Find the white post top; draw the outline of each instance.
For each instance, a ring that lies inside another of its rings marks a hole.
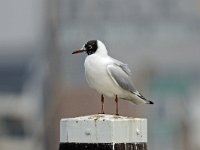
[[[104,114],[94,114],[96,115],[91,115],[87,116],[72,118],[61,119],[60,124],[60,142],[63,143],[117,143],[130,143],[147,142],[147,119],[143,118],[135,118],[120,116]]]

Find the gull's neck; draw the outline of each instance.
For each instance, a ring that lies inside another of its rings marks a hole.
[[[108,56],[108,52],[105,46],[102,42],[98,40],[97,43],[98,41],[98,49],[95,53],[95,54],[103,56]]]

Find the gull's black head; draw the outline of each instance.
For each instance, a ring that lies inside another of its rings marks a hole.
[[[85,52],[89,55],[96,53],[98,50],[98,54],[103,55],[107,55],[107,50],[105,46],[101,41],[97,40],[91,40],[89,41],[85,44],[83,45],[81,49],[75,51],[71,54],[75,54]]]
[[[84,46],[85,50],[88,55],[90,55],[96,52],[98,48],[97,40],[91,40],[87,42]]]

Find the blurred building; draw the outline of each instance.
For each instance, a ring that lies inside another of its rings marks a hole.
[[[19,150],[26,149],[44,149],[44,142],[43,137],[44,132],[43,113],[43,92],[44,76],[39,69],[42,66],[35,66],[35,69],[30,66],[30,62],[23,61],[14,64],[10,64],[5,62],[0,66],[0,100],[1,104],[0,105],[0,149],[21,149]]]
[[[46,42],[45,38],[47,35],[45,28],[45,23],[46,21],[45,16],[46,12],[45,7],[45,1],[31,0],[12,1],[8,0],[9,1],[1,1],[0,10],[0,19],[1,23],[0,28],[0,97],[0,149],[3,150],[13,149],[18,150],[41,150],[45,149],[45,142],[44,138],[45,134],[44,125],[44,88],[48,72],[47,62],[44,54],[45,52]]]

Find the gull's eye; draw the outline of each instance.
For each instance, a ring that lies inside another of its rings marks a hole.
[[[89,47],[87,48],[92,49],[92,46],[90,45],[87,46]]]

